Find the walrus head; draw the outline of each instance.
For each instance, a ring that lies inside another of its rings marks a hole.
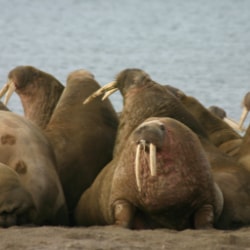
[[[127,91],[135,86],[138,88],[139,85],[142,86],[150,81],[152,82],[151,78],[150,77],[147,73],[140,69],[125,69],[118,74],[115,81],[113,81],[107,84],[95,92],[84,101],[83,104],[85,104],[91,101],[97,97],[103,95],[102,100],[106,99],[110,95],[118,90],[120,90],[121,94],[124,96],[126,95]]]
[[[24,88],[26,85],[26,84],[31,82],[35,78],[39,76],[39,70],[31,66],[17,66],[17,67],[11,70],[8,75],[8,80],[7,82],[0,91],[0,98],[2,98],[5,94],[5,98],[4,103],[6,106],[11,96],[15,90]]]
[[[32,198],[30,194],[23,186],[20,181],[17,173],[11,168],[4,164],[0,163],[0,227],[9,227],[15,225],[29,224],[33,221],[35,213],[34,203]]]

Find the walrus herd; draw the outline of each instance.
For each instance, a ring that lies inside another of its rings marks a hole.
[[[151,79],[150,75],[141,69],[126,69],[117,74],[115,80],[102,87],[91,73],[82,69],[71,72],[64,85],[52,75],[31,66],[18,66],[9,72],[7,82],[0,91],[0,98],[5,97],[0,106],[0,227],[9,227],[15,225],[52,225],[75,226],[114,225],[132,229],[143,229],[166,228],[177,230],[192,229],[234,229],[244,226],[250,225],[250,151],[249,146],[250,126],[245,129],[243,125],[250,106],[250,96],[248,92],[243,100],[244,108],[239,124],[226,116],[226,112],[218,107],[207,108],[194,97],[186,95],[183,91],[172,86],[158,83]],[[23,107],[23,115],[15,114],[7,106],[13,92],[18,95]],[[123,109],[118,115],[108,97],[119,89],[123,99]]]

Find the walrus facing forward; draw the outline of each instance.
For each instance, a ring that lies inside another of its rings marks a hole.
[[[172,118],[148,118],[132,132],[127,141],[123,143],[121,151],[116,154],[113,159],[102,171],[97,177],[92,185],[83,194],[76,208],[75,217],[78,225],[108,225],[113,224],[129,228],[159,228],[163,227],[180,230],[188,228],[211,228],[220,214],[223,202],[222,194],[213,180],[209,163],[197,137],[188,127]]]
[[[9,170],[1,168],[0,173],[1,175],[0,180],[1,184],[0,195],[0,225],[6,227],[15,224],[30,223],[38,225],[50,224],[53,225],[64,225],[68,224],[68,215],[62,188],[59,178],[56,172],[56,165],[54,153],[50,143],[38,127],[34,125],[28,120],[23,117],[11,112],[0,111],[0,162],[7,165],[17,173],[18,177]]]

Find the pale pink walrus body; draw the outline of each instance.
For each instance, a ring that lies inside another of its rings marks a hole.
[[[50,143],[39,128],[35,126],[25,118],[11,112],[5,111],[0,111],[0,160],[1,164],[0,177],[0,226],[6,227],[10,226],[30,223],[38,225],[50,224],[51,225],[64,225],[68,223],[68,216],[63,191],[56,170],[56,165],[54,153]]]

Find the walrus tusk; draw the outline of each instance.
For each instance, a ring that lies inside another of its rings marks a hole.
[[[246,118],[248,113],[248,109],[245,107],[244,107],[242,112],[239,124],[239,129],[242,129],[243,124]]]
[[[115,86],[117,86],[117,82],[116,81],[112,81],[101,88],[99,89],[87,98],[84,100],[83,104],[86,104],[91,101],[97,97],[101,95],[104,95],[102,99],[103,100],[107,98],[107,97],[119,89]]]
[[[9,86],[5,96],[4,104],[7,105],[8,102],[11,96],[14,92],[16,89],[15,85],[13,81],[10,81],[7,83]]]
[[[150,161],[150,165],[149,163],[150,168],[151,176],[156,176],[157,174],[156,159],[156,146],[154,144],[150,143],[150,149],[149,153]]]
[[[0,93],[0,98],[1,98],[5,95],[4,103],[6,106],[11,96],[15,90],[16,88],[14,83],[12,82],[14,81],[11,81],[7,82],[1,90]]]
[[[117,91],[119,89],[115,88],[111,90],[107,92],[106,92],[102,98],[102,100],[104,100],[113,93]]]
[[[6,85],[5,83],[3,87],[0,91],[0,98],[2,98],[5,94],[7,91],[9,87],[9,85],[7,82]]]
[[[140,161],[141,144],[138,144],[136,149],[135,164],[135,170],[136,184],[139,192],[141,192],[140,175],[139,177],[140,171],[139,167],[140,169],[140,164],[139,159]]]
[[[140,142],[137,146],[136,148],[135,165],[135,170],[136,184],[139,191],[140,192],[141,192],[140,173],[140,159],[141,151],[142,149],[145,153],[146,141],[144,140],[140,140]],[[154,144],[150,143],[149,148],[149,164],[150,172],[151,176],[155,176],[157,175],[156,158],[156,147]]]
[[[226,117],[222,119],[231,127],[235,130],[241,132],[247,131],[246,130],[246,128],[241,126],[235,121],[230,118]]]

